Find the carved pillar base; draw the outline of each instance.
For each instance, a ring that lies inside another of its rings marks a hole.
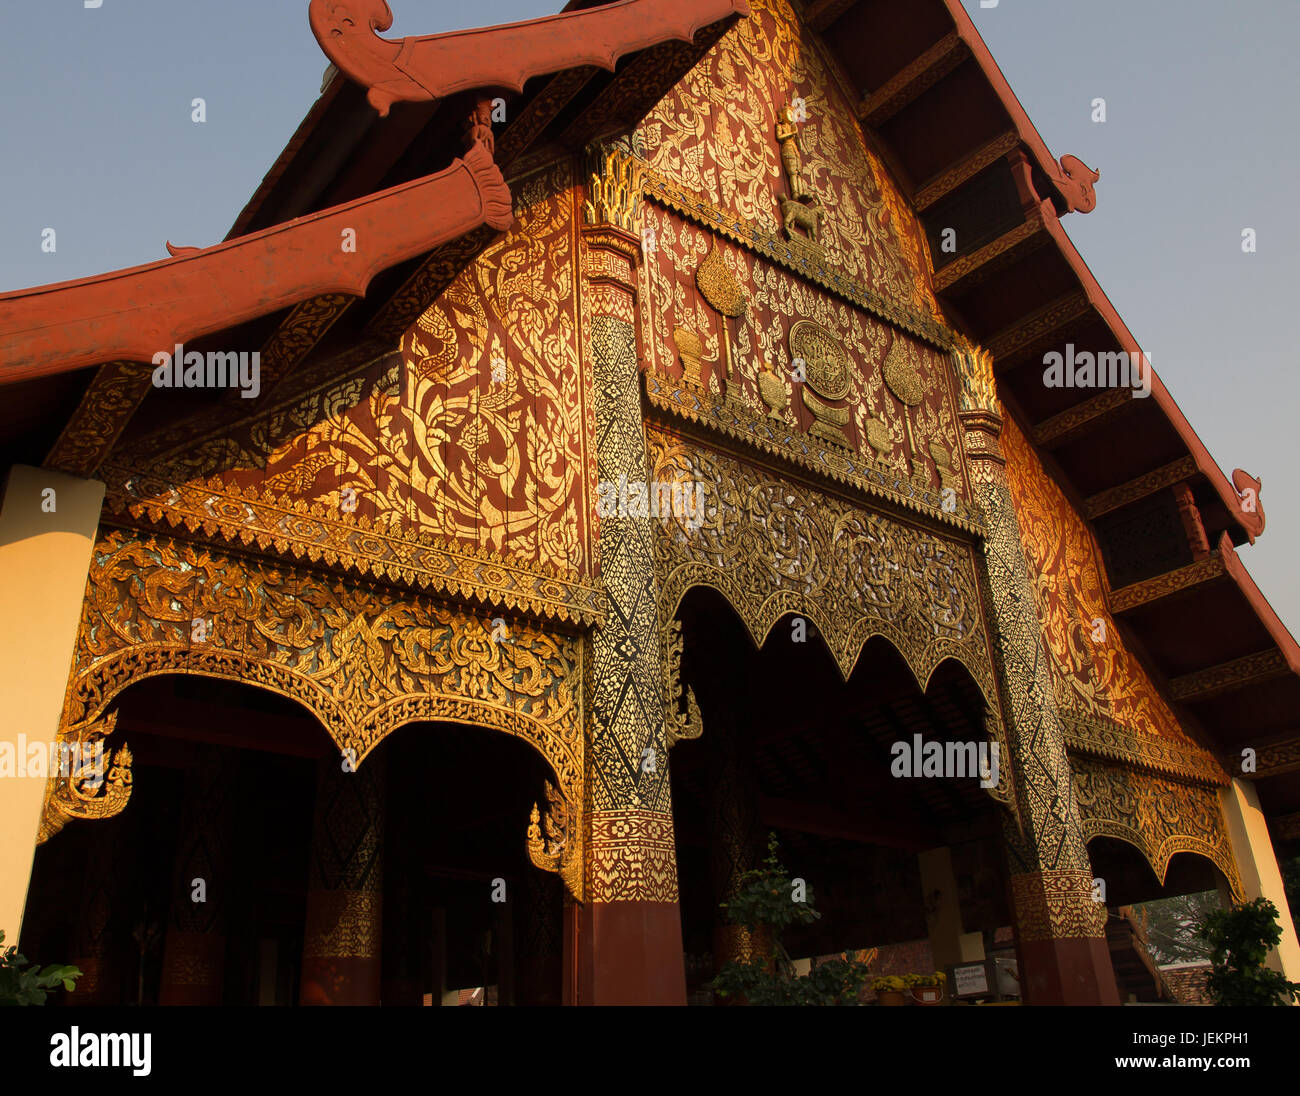
[[[371,756],[354,772],[343,771],[338,757],[330,755],[320,763],[304,939],[300,1000],[303,1005],[379,1005],[382,973],[382,875],[384,811],[384,758]]]
[[[565,909],[566,944],[571,942],[571,976],[568,981],[565,1004],[596,1005],[685,1005],[686,993],[679,906],[677,902],[630,902],[572,904]]]
[[[633,810],[593,811],[586,904],[565,906],[566,1004],[601,1005],[614,1004],[685,1005],[686,989],[672,817],[663,811]]]
[[[1091,871],[1044,871],[1013,876],[1012,887],[1019,956],[1019,973],[1023,998],[1029,1005],[1119,1005],[1120,1000],[1105,934],[1106,906],[1093,901]]]

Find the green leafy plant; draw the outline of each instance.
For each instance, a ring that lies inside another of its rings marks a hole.
[[[1198,933],[1210,944],[1210,958],[1213,968],[1207,980],[1207,987],[1214,1004],[1229,1006],[1276,1006],[1289,1004],[1293,999],[1300,1000],[1300,983],[1291,983],[1283,973],[1267,968],[1265,964],[1269,949],[1281,940],[1277,906],[1263,897],[1229,910],[1214,910],[1207,914]]]
[[[794,882],[781,862],[775,834],[769,835],[768,854],[761,866],[744,874],[736,895],[721,905],[730,923],[746,927],[759,945],[770,943],[771,956],[728,962],[711,984],[720,997],[742,997],[752,1005],[857,1005],[858,993],[868,977],[869,965],[845,954],[818,964],[802,977],[795,973],[794,965],[780,939],[781,932],[796,924],[810,924],[821,917],[813,907],[812,887],[805,888],[804,901],[793,901]]]
[[[3,947],[4,932],[0,929],[0,1005],[44,1005],[48,993],[60,985],[69,991],[74,989],[75,981],[82,973],[77,967],[65,965],[50,965],[42,969],[29,965],[28,960],[17,952],[16,946]]]

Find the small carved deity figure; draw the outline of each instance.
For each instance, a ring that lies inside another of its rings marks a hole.
[[[779,111],[776,133],[781,150],[781,159],[787,176],[791,199],[802,202],[811,196],[803,184],[802,175],[802,151],[798,133],[799,127],[792,107],[788,105]]]

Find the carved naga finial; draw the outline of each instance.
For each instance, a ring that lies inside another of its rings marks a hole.
[[[1240,469],[1234,469],[1231,477],[1233,485],[1240,499],[1238,519],[1246,530],[1251,544],[1263,533],[1265,525],[1265,516],[1260,497],[1262,482]]]
[[[1100,172],[1090,168],[1080,159],[1070,154],[1060,158],[1061,174],[1055,177],[1055,183],[1066,199],[1068,211],[1075,211],[1085,214],[1092,212],[1096,207],[1097,200],[1094,184],[1100,179]]]

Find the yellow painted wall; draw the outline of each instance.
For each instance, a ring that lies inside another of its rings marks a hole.
[[[47,752],[57,732],[72,659],[93,544],[105,485],[24,466],[14,466],[9,473],[0,510],[0,714],[0,746],[9,742],[16,755],[21,734],[27,748],[36,743]],[[9,945],[18,942],[46,784],[43,778],[13,775],[0,778],[0,924]]]

